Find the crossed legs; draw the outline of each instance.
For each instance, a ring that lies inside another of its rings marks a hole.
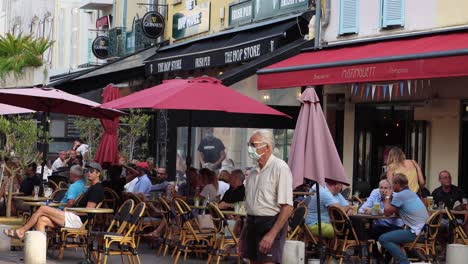
[[[23,226],[19,228],[16,232],[19,238],[23,238],[26,231],[30,230],[34,225],[38,231],[45,231],[46,226],[56,226],[54,225],[64,226],[65,222],[65,213],[60,210],[46,206],[41,206],[30,218],[28,222]]]

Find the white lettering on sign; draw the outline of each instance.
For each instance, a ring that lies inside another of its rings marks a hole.
[[[182,60],[180,59],[178,60],[170,61],[158,63],[157,68],[158,66],[158,72],[166,72],[171,71],[178,70],[182,69]]]
[[[195,6],[195,0],[186,0],[186,10],[192,10]]]
[[[241,49],[225,52],[225,63],[230,63],[239,62],[245,60],[247,60],[260,56],[260,44],[259,44],[252,46]]]
[[[280,5],[282,7],[284,7],[296,4],[305,2],[307,0],[281,0]]]
[[[407,68],[390,68],[389,71],[389,73],[396,74],[408,73],[409,71],[409,69]]]
[[[200,24],[201,24],[201,19],[202,13],[201,12],[187,16],[182,17],[178,19],[178,26],[177,24],[178,30],[180,30],[193,26]]]
[[[253,16],[252,15],[252,7],[251,5],[240,8],[232,10],[231,19],[232,20],[236,20],[245,18]]]
[[[370,66],[368,67],[362,67],[346,69],[342,71],[341,77],[344,79],[348,79],[365,78],[374,77],[376,68],[375,66]]]
[[[195,58],[195,68],[209,67],[210,65],[210,58],[208,55],[207,57]]]

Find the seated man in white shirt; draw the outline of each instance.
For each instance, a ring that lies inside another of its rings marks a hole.
[[[53,162],[51,170],[52,169],[53,173],[54,172],[60,169],[58,168],[66,167],[67,165],[65,161],[66,159],[67,154],[66,151],[60,151],[58,155],[58,158]]]

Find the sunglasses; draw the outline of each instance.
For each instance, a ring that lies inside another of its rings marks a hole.
[[[258,148],[266,146],[267,144],[263,142],[253,141],[255,142],[247,142],[247,146],[249,147]]]
[[[95,169],[84,169],[83,172],[84,174],[97,172],[97,170]]]

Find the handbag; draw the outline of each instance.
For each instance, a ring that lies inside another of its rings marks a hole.
[[[214,223],[211,217],[211,215],[207,214],[202,214],[196,216],[200,230],[205,229],[215,229]]]

